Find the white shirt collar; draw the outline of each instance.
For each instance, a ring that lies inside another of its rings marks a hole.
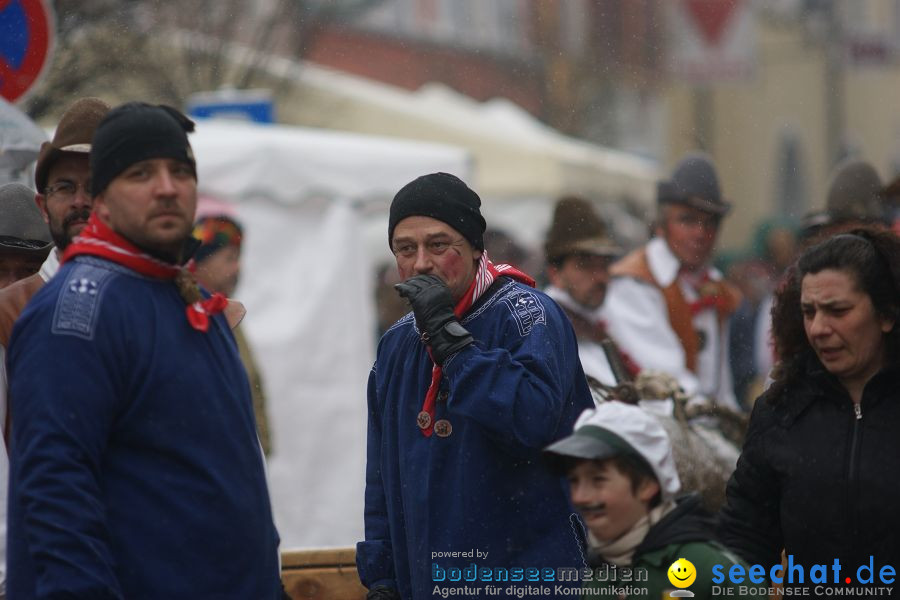
[[[654,279],[658,282],[661,287],[667,287],[673,283],[677,277],[680,267],[680,263],[670,249],[666,241],[662,238],[654,237],[647,245],[646,251],[649,268]]]
[[[653,237],[647,245],[646,251],[649,268],[655,280],[664,288],[672,284],[678,276],[681,266],[679,261],[672,252],[664,238]],[[716,269],[712,267],[706,267],[707,273],[710,279],[716,281],[722,279],[722,274]]]
[[[40,266],[39,274],[45,283],[56,274],[59,269],[59,250],[55,246],[50,252],[41,267]]]
[[[595,323],[601,321],[601,308],[593,309],[588,308],[575,301],[567,291],[550,284],[545,290],[546,294],[559,304],[565,307],[584,318],[590,322]]]

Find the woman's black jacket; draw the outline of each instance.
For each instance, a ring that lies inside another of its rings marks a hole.
[[[781,549],[793,557],[793,564],[804,565],[807,579],[812,564],[827,565],[830,584],[835,558],[841,562],[840,583],[848,577],[857,583],[857,568],[872,559],[876,576],[883,565],[891,565],[900,574],[900,368],[895,365],[881,371],[866,384],[859,407],[855,407],[844,387],[815,360],[811,361],[808,375],[787,388],[777,399],[767,392],[755,404],[743,450],[736,469],[727,486],[727,501],[719,516],[719,533],[722,541],[750,563],[770,567],[781,562]]]

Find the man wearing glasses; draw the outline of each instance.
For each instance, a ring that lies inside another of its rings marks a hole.
[[[739,304],[740,294],[734,287],[723,281],[721,273],[709,265],[712,256],[721,220],[731,207],[723,198],[714,165],[707,155],[695,153],[688,155],[678,163],[670,180],[659,182],[657,187],[658,219],[655,237],[645,246],[629,254],[611,267],[612,279],[603,309],[610,334],[628,355],[634,358],[639,368],[663,371],[675,377],[688,395],[704,397],[728,408],[737,409],[728,357],[727,320]]]
[[[581,566],[581,535],[563,481],[542,464],[541,448],[569,433],[578,414],[593,404],[579,360],[573,329],[559,306],[534,288],[534,280],[508,265],[493,265],[484,250],[485,221],[480,212],[480,197],[458,178],[441,172],[414,179],[396,194],[389,212],[389,241],[403,282],[395,286],[413,309],[383,335],[368,385],[368,452],[365,499],[365,540],[357,545],[357,565],[370,599],[413,599],[431,597],[437,588],[460,588],[459,580],[480,596],[483,587],[507,588],[517,579],[494,580],[492,569],[556,568]]]
[[[59,268],[59,256],[85,225],[91,210],[89,153],[94,130],[110,107],[100,99],[87,97],[77,100],[64,113],[51,141],[42,144],[35,172],[35,181],[38,191],[35,200],[49,228],[55,247],[47,256],[39,271],[0,291],[0,346],[7,348],[13,325],[29,300]]]
[[[27,303],[58,269],[60,254],[85,225],[91,209],[89,156],[90,144],[96,126],[109,109],[108,105],[96,98],[82,98],[72,104],[63,115],[51,141],[42,143],[36,167],[35,177],[38,193],[32,196],[50,230],[50,236],[57,247],[51,248],[48,241],[39,258],[29,258],[36,264],[28,269],[28,276],[15,278],[5,282],[0,291],[0,423],[4,428],[4,437],[9,432],[6,426],[8,417],[6,392],[8,384],[5,366],[5,357],[13,326]],[[5,581],[6,501],[0,509],[0,545],[4,555],[0,557],[0,592]],[[0,453],[0,494],[5,499],[7,486],[8,459],[5,446]],[[46,238],[46,225],[42,232]],[[15,256],[28,256],[18,252]]]

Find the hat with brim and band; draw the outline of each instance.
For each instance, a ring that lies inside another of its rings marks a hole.
[[[50,168],[62,156],[66,154],[76,154],[88,157],[91,147],[91,143],[96,127],[111,108],[99,98],[87,97],[75,101],[64,113],[57,126],[52,140],[42,143],[35,169],[35,181],[38,191],[43,194],[47,188]]]
[[[622,456],[629,456],[644,464],[656,476],[663,499],[673,498],[682,488],[676,468],[670,441],[667,433],[657,418],[640,407],[615,401],[610,401],[582,412],[575,424],[573,433],[545,448],[544,455],[549,467],[560,475],[571,466],[572,459],[591,460],[604,460]]]
[[[883,184],[875,168],[868,162],[856,159],[848,159],[836,166],[830,176],[825,204],[825,209],[833,223],[839,223],[852,221],[871,222],[879,222],[884,220]]]
[[[722,196],[717,174],[711,159],[707,155],[700,153],[690,153],[675,166],[671,179],[658,182],[657,187],[657,201],[658,205],[673,204],[678,204],[687,206],[721,217],[727,214],[731,208],[731,204],[725,201]]]
[[[596,213],[588,200],[572,196],[560,198],[556,205],[552,222],[545,241],[545,254],[548,262],[553,263],[573,255],[583,255],[616,258],[623,254],[623,249],[606,233],[606,225]]]
[[[53,246],[49,230],[34,200],[34,191],[16,182],[0,186],[0,252],[20,254],[45,258]]]

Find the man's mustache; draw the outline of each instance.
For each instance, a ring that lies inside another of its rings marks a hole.
[[[90,218],[91,210],[87,208],[83,208],[75,211],[66,216],[63,221],[63,226],[67,227],[76,221],[81,220],[86,221]]]

